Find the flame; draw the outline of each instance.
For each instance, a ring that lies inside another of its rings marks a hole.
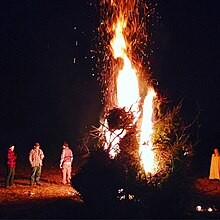
[[[110,43],[113,55],[115,59],[120,58],[123,60],[123,68],[118,72],[117,83],[117,106],[120,108],[124,108],[133,112],[135,116],[134,123],[138,118],[138,111],[139,91],[138,80],[137,76],[136,71],[132,66],[130,59],[128,58],[126,42],[122,31],[126,28],[126,21],[122,18],[118,20],[117,25],[113,25],[112,29],[114,32],[114,36]],[[118,145],[121,138],[123,138],[126,132],[121,130],[115,130],[114,132],[106,131],[105,137],[106,139],[106,143],[104,148],[107,149],[110,143],[111,143],[110,149],[109,153],[111,158],[113,158],[120,152],[119,145]]]
[[[122,17],[117,23],[117,25],[113,25],[114,36],[111,42],[110,42],[113,54],[115,59],[120,58],[122,58],[124,63],[123,64],[123,68],[119,71],[117,81],[117,93],[118,107],[122,108],[124,107],[127,109],[131,109],[132,112],[137,112],[138,110],[139,91],[138,80],[137,76],[136,71],[132,66],[130,59],[128,58],[127,51],[127,46],[123,33],[123,31],[126,27],[126,22]]]
[[[124,39],[123,31],[126,27],[126,22],[122,17],[121,20],[118,21],[116,25],[114,23],[112,29],[114,32],[114,36],[110,43],[114,57],[115,58],[122,57],[122,59],[125,55],[126,47],[125,37]]]
[[[140,146],[139,151],[141,159],[141,162],[143,166],[146,173],[149,173],[154,174],[156,170],[156,164],[154,158],[154,154],[152,148],[153,145],[151,141],[151,136],[153,132],[153,124],[152,120],[153,108],[153,100],[156,95],[155,91],[152,88],[148,93],[146,97],[145,97],[143,109],[143,116],[141,128],[140,137]]]
[[[106,0],[102,2],[104,8],[107,4],[113,13],[104,13],[104,19],[110,15],[109,21],[104,20],[103,23],[107,24],[106,32],[113,36],[110,42],[110,49],[115,59],[121,58],[122,62],[122,68],[117,72],[113,72],[117,78],[116,79],[116,91],[117,101],[115,101],[114,105],[119,108],[124,108],[130,111],[134,114],[134,125],[140,117],[139,103],[140,97],[139,91],[138,70],[139,70],[138,66],[135,67],[132,61],[132,44],[133,39],[129,37],[134,34],[138,30],[145,26],[144,24],[140,25],[140,20],[138,17],[139,14],[137,6],[141,3],[138,1],[129,0],[123,1]],[[152,120],[153,108],[153,99],[156,94],[152,88],[145,97],[143,109],[143,118],[141,126],[139,126],[140,134],[140,144],[139,151],[142,165],[146,173],[154,173],[155,167],[154,154],[152,150],[151,136],[153,132],[153,124]],[[118,130],[110,131],[106,129],[108,125],[106,120],[105,123],[105,136],[106,142],[104,148],[108,150],[111,158],[114,158],[120,151],[119,145],[120,139],[124,137],[127,131]],[[144,35],[140,30],[140,34],[136,34],[135,37],[141,36],[144,41]],[[132,16],[129,21],[129,25],[127,25],[129,16]],[[108,95],[112,95],[111,93],[107,93]]]
[[[124,67],[119,73],[117,81],[117,92],[118,106],[122,108],[125,107],[128,109],[131,108],[131,110],[133,113],[138,111],[138,107],[139,93],[138,81],[135,70],[132,67],[130,61],[127,56],[124,59]]]

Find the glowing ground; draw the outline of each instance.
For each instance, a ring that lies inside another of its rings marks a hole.
[[[16,176],[14,181],[15,185],[9,188],[4,188],[4,177],[3,179],[4,172],[1,172],[0,179],[0,218],[68,218],[75,217],[72,210],[76,205],[81,203],[81,199],[74,188],[70,186],[61,184],[61,173],[60,169],[55,169],[51,167],[43,167],[41,179],[41,186],[29,186],[29,167],[23,168],[20,167],[16,172]]]
[[[83,202],[75,189],[71,186],[61,184],[61,170],[57,167],[43,167],[41,179],[41,186],[34,186],[30,187],[28,179],[29,175],[29,166],[25,167],[19,167],[16,172],[15,185],[10,188],[4,188],[4,169],[0,168],[0,218],[19,218],[23,219],[32,218],[63,218],[83,218],[96,217],[91,210],[86,209]],[[189,215],[189,217],[198,218],[219,218],[220,214],[218,204],[220,204],[220,182],[216,181],[211,181],[206,177],[193,178],[194,185],[192,186],[194,190],[194,200],[192,204],[192,211]],[[196,206],[198,206],[200,205],[205,209],[215,206],[219,211],[211,212],[206,211],[200,212],[196,212]]]

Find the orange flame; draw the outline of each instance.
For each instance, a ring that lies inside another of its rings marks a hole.
[[[145,97],[143,109],[143,116],[141,128],[140,137],[140,146],[139,151],[141,158],[141,162],[143,166],[146,173],[149,173],[154,174],[156,171],[156,164],[154,158],[154,154],[152,148],[153,145],[151,141],[151,136],[153,132],[153,124],[152,120],[153,108],[153,100],[156,94],[154,90],[152,88],[148,93],[146,97]]]
[[[103,2],[103,4],[110,4],[113,11],[110,19],[107,23],[107,32],[112,34],[113,36],[110,42],[111,51],[115,59],[120,58],[123,60],[123,65],[121,70],[116,73],[117,78],[116,80],[117,84],[116,87],[117,103],[114,103],[117,107],[131,110],[135,116],[134,123],[139,120],[140,115],[139,108],[140,92],[137,71],[140,68],[133,66],[131,58],[132,58],[131,51],[132,40],[128,35],[133,35],[132,31],[139,30],[141,26],[138,22],[140,20],[135,18],[134,24],[130,24],[127,27],[128,17],[134,15],[134,11],[139,1],[128,0],[128,1],[117,1],[117,5],[115,0],[108,0]],[[146,173],[154,173],[156,169],[155,164],[154,155],[152,149],[152,144],[150,139],[153,132],[153,124],[152,120],[153,108],[153,100],[156,94],[152,88],[148,93],[144,100],[142,125],[139,127],[140,133],[140,146],[139,151],[142,165]],[[112,132],[107,129],[106,128],[105,133],[106,142],[105,147],[106,150],[110,146],[109,154],[113,159],[120,151],[119,144],[120,139],[124,137],[127,131],[117,130]],[[107,127],[107,121],[105,121],[105,127]]]
[[[123,18],[117,22],[117,25],[113,25],[114,35],[114,36],[111,42],[110,42],[114,58],[122,58],[124,62],[122,70],[119,71],[117,81],[117,93],[118,107],[122,108],[124,107],[128,109],[132,108],[131,109],[131,111],[136,112],[138,111],[138,105],[137,103],[139,99],[139,92],[138,81],[136,73],[136,70],[132,67],[130,59],[129,58],[128,59],[126,42],[123,33],[123,31],[126,27],[126,23]]]
[[[138,80],[135,69],[132,66],[130,59],[128,59],[126,42],[122,31],[126,28],[126,23],[124,19],[120,19],[115,26],[114,24],[112,28],[114,32],[114,36],[110,43],[113,55],[115,59],[122,58],[123,62],[123,68],[118,72],[117,83],[117,102],[118,100],[117,106],[120,108],[130,109],[134,114],[136,116],[135,120],[139,119],[138,118],[138,109],[139,93]],[[115,130],[114,132],[106,131],[105,137],[106,139],[106,143],[104,147],[106,149],[108,148],[110,143],[111,143],[109,154],[113,158],[120,152],[119,145],[118,145],[121,138],[123,138],[127,131],[123,131],[121,130]]]

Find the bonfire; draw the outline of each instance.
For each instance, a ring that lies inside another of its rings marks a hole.
[[[185,173],[190,166],[194,144],[191,143],[189,130],[197,119],[196,117],[192,122],[186,124],[181,116],[181,101],[174,106],[168,98],[160,94],[159,89],[155,87],[154,80],[150,69],[149,54],[152,38],[148,33],[153,18],[156,14],[156,4],[148,4],[143,0],[101,0],[100,5],[101,22],[99,29],[99,42],[97,46],[98,58],[97,66],[102,75],[98,78],[101,84],[103,99],[103,113],[100,117],[100,126],[90,130],[88,144],[95,145],[95,151],[90,150],[91,154],[86,164],[76,176],[74,185],[82,194],[87,202],[95,209],[103,211],[103,215],[109,211],[109,205],[113,205],[110,210],[119,208],[120,213],[123,209],[115,200],[135,202],[132,207],[133,213],[141,213],[141,217],[146,217],[145,212],[152,216],[158,216],[157,211],[160,207],[161,215],[171,213],[175,214],[183,212],[178,207],[185,209],[188,204],[190,194]],[[168,197],[175,208],[166,204]],[[125,216],[127,216],[127,206],[124,206]]]
[[[100,2],[101,22],[99,29],[100,37],[99,49],[100,55],[98,64],[102,73],[99,79],[101,83],[102,87],[104,111],[100,123],[100,127],[91,131],[91,136],[98,138],[98,147],[106,151],[111,159],[121,159],[127,168],[131,167],[131,163],[135,163],[136,174],[136,178],[150,182],[157,183],[167,179],[173,171],[176,165],[176,161],[181,161],[182,164],[187,165],[189,156],[192,156],[192,148],[193,144],[190,143],[190,136],[187,129],[191,126],[186,125],[181,117],[181,103],[174,107],[170,107],[170,102],[166,97],[162,97],[154,86],[154,80],[150,71],[149,48],[151,46],[152,36],[148,33],[153,18],[156,13],[155,4],[146,4],[143,0],[129,1],[104,0]],[[129,155],[130,160],[127,160],[125,155]],[[185,159],[182,155],[186,155]]]

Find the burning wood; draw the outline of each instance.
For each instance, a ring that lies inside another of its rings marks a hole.
[[[143,0],[101,0],[101,10],[100,41],[98,50],[101,55],[99,61],[102,73],[100,78],[102,87],[104,110],[99,127],[90,132],[91,136],[98,141],[92,145],[96,147],[91,153],[88,161],[76,177],[75,184],[87,202],[105,213],[111,210],[109,204],[119,207],[116,198],[123,203],[129,201],[138,209],[133,209],[135,214],[141,210],[143,214],[153,210],[157,216],[159,210],[166,214],[168,208],[171,212],[174,206],[178,214],[177,207],[185,207],[185,202],[190,193],[185,173],[188,160],[192,146],[189,141],[188,127],[184,124],[180,114],[181,105],[170,108],[166,99],[160,97],[153,85],[150,74],[144,61],[144,57],[148,50],[144,48],[148,45],[150,37],[146,34],[146,26],[148,22],[141,17],[147,19],[155,12],[150,5],[146,5]],[[125,206],[126,213],[131,207],[127,202],[129,206]],[[171,205],[166,204],[168,199]]]
[[[107,152],[112,159],[124,158],[124,166],[128,169],[131,163],[135,163],[135,167],[138,178],[147,180],[149,176],[151,182],[158,182],[158,179],[166,179],[173,170],[176,160],[183,161],[180,157],[183,146],[190,146],[188,136],[179,113],[180,108],[166,109],[168,102],[161,99],[159,94],[154,89],[149,70],[146,69],[150,64],[146,65],[145,55],[149,49],[145,47],[150,45],[150,38],[147,32],[150,19],[156,12],[152,4],[147,5],[141,0],[118,1],[112,0],[103,0],[100,5],[101,7],[101,23],[99,28],[100,38],[99,50],[102,54],[99,63],[102,68],[101,81],[103,90],[104,106],[104,117],[100,127],[96,129],[93,135],[98,138],[98,145]]]
[[[110,50],[103,56],[110,61],[106,63],[110,66],[107,66],[103,71],[102,77],[105,83],[108,75],[108,83],[106,85],[106,91],[109,95],[104,97],[105,99],[105,120],[104,124],[101,128],[101,131],[104,135],[104,149],[108,151],[111,157],[114,158],[117,154],[121,152],[122,143],[124,143],[123,138],[129,136],[131,127],[136,129],[135,138],[134,136],[135,142],[139,142],[139,150],[137,149],[139,156],[138,161],[147,174],[149,172],[151,173],[156,172],[156,168],[154,160],[154,154],[152,150],[151,137],[153,130],[153,123],[152,119],[153,113],[153,100],[156,95],[152,86],[153,85],[148,85],[149,92],[146,96],[146,92],[142,95],[141,81],[149,77],[147,72],[145,76],[142,73],[143,68],[141,62],[136,57],[135,52],[139,53],[138,50],[138,42],[147,38],[144,27],[141,31],[140,26],[145,27],[146,24],[141,19],[140,14],[147,14],[148,8],[142,1],[136,0],[138,1],[121,1],[116,3],[116,1],[105,1],[101,2],[101,6],[106,10],[101,12],[105,21],[101,22],[100,32],[102,36],[105,35],[109,37],[106,40],[107,46]],[[148,101],[143,106],[140,101],[144,99]],[[113,74],[110,77],[109,73]]]
[[[134,116],[131,111],[126,111],[125,108],[114,108],[110,110],[107,116],[106,117],[108,124],[109,129],[112,130],[123,129],[127,129],[133,126]]]

